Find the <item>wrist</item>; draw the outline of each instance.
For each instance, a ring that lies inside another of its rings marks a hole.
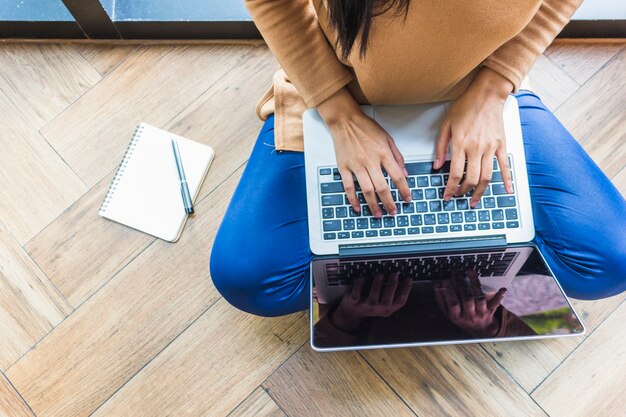
[[[470,88],[479,91],[484,96],[498,99],[504,101],[514,89],[514,84],[509,80],[495,71],[487,67],[482,67],[472,82]]]
[[[324,121],[329,127],[344,124],[355,119],[361,111],[357,103],[354,99],[349,91],[344,87],[323,102],[317,106],[317,110]]]

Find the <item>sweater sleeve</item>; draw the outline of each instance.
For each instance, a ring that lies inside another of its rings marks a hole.
[[[338,91],[352,79],[352,75],[340,61],[336,55],[320,26],[313,6],[309,0],[245,0],[246,5],[254,21],[272,52],[305,102],[310,107],[315,107]]]
[[[514,92],[518,90],[522,80],[530,70],[536,60],[545,50],[568,22],[583,0],[544,0],[536,13],[525,28],[517,35],[502,45],[484,61],[484,65],[497,72],[509,80],[514,84]]]

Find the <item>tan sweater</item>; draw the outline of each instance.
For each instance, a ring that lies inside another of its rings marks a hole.
[[[358,40],[347,60],[341,60],[335,48],[336,38],[328,23],[328,13],[323,0],[246,0],[246,4],[257,26],[282,68],[274,76],[273,84],[257,106],[257,114],[262,119],[275,112],[275,145],[278,150],[303,151],[302,124],[301,115],[306,108],[315,107],[346,85],[360,104],[399,104],[432,102],[455,99],[464,91],[482,65],[487,66],[510,80],[517,89],[537,58],[563,28],[583,0],[412,0],[406,19],[392,10],[373,18],[368,49],[364,59],[360,59]]]

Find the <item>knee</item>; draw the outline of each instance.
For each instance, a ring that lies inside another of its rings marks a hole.
[[[248,313],[263,317],[276,317],[295,312],[307,308],[299,305],[298,300],[303,290],[301,276],[287,276],[272,273],[273,268],[269,268],[266,262],[254,254],[241,254],[238,250],[216,239],[211,254],[209,265],[211,278],[216,289],[230,304],[239,309]]]
[[[568,292],[575,298],[591,300],[609,297],[620,293],[626,290],[626,238],[622,236],[619,230],[612,230],[602,237],[602,243],[597,245],[594,251],[581,256],[579,260],[572,269],[578,272],[578,279]]]

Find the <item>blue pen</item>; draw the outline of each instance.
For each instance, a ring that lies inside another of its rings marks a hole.
[[[180,181],[181,193],[185,210],[186,213],[191,214],[194,212],[192,198],[189,190],[183,165],[178,146],[176,139],[172,139],[172,146],[177,168],[178,174]]]

